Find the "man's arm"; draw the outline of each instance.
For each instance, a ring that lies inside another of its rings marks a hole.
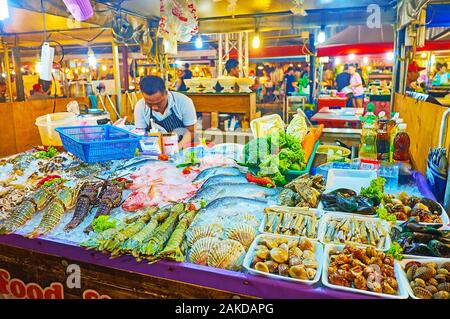
[[[195,125],[185,127],[186,131],[183,137],[179,143],[179,148],[182,149],[190,146],[190,144],[194,141],[195,133]]]

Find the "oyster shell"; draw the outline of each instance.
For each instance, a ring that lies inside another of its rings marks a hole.
[[[303,253],[302,258],[307,259],[314,259],[315,257],[314,253],[312,251],[308,250],[304,250]]]
[[[300,248],[296,247],[289,249],[289,256],[294,256],[299,258],[302,257],[303,253],[303,252]]]
[[[268,268],[270,273],[272,273],[276,272],[278,267],[278,263],[274,262],[276,261],[269,260],[264,262]]]
[[[270,254],[270,253],[269,249],[265,246],[261,246],[261,248],[259,248],[255,251],[255,255],[264,260],[268,258]]]
[[[209,237],[220,237],[220,234],[221,236],[223,230],[221,225],[217,224],[202,224],[204,225],[199,225],[192,228],[187,231],[186,237],[187,243],[189,247],[192,247],[195,242],[202,238]]]
[[[431,292],[426,289],[422,287],[415,287],[413,290],[415,296],[422,299],[432,299],[433,296]]]
[[[245,247],[249,247],[253,241],[256,235],[256,231],[255,228],[245,224],[240,224],[229,228],[225,230],[225,234],[227,238],[235,240],[239,242]]]
[[[242,219],[244,222],[246,224],[255,228],[256,228],[259,226],[260,222],[257,217],[252,214],[247,213],[243,215],[242,214]]]
[[[226,239],[215,245],[211,249],[208,256],[207,265],[212,267],[233,270],[239,270],[241,266],[243,258],[245,254],[245,249],[240,242],[230,239]]]
[[[439,268],[440,269],[446,269],[449,273],[450,271],[450,262],[446,262],[442,264]]]
[[[310,268],[317,269],[318,265],[316,260],[314,259],[305,259],[303,260],[303,264],[306,268]]]
[[[205,265],[207,264],[208,256],[209,252],[215,244],[221,243],[219,239],[214,237],[204,237],[206,238],[202,238],[195,242],[190,251],[188,256],[188,260],[194,264]]]

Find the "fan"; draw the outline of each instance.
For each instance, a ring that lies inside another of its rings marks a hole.
[[[117,42],[126,42],[132,39],[132,38],[135,33],[135,31],[131,24],[124,18],[120,16],[115,16],[112,22],[112,26],[113,34]]]

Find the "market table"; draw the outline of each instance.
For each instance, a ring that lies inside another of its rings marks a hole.
[[[328,107],[324,107],[319,110],[311,119],[311,120],[325,125],[325,127],[340,128],[359,128],[360,124],[360,120],[359,115],[363,113],[364,109],[347,108],[336,110],[332,110]]]
[[[208,267],[187,263],[180,263],[168,261],[160,261],[150,265],[146,262],[137,262],[132,256],[124,256],[111,260],[108,255],[93,251],[54,239],[29,239],[16,234],[0,237],[0,299],[3,294],[22,297],[21,287],[38,285],[50,292],[54,291],[54,299],[71,298],[202,298],[248,298],[319,299],[330,298],[353,299],[371,298],[368,296],[329,289],[320,285],[310,286],[243,273]],[[70,288],[72,269],[79,269],[82,284],[77,288]]]

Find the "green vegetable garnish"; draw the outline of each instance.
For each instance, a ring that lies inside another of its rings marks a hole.
[[[45,182],[43,185],[43,187],[49,187],[55,184],[63,183],[65,180],[62,178],[55,178],[50,181]]]
[[[205,206],[206,208],[207,203],[203,198],[200,202],[200,207],[202,210]]]
[[[376,212],[378,218],[391,222],[395,222],[397,220],[395,215],[394,214],[390,214],[385,208],[379,207]]]
[[[116,228],[117,220],[113,219],[111,221],[109,216],[99,216],[91,224],[94,231],[94,232],[98,233],[111,228]]]
[[[370,186],[366,188],[362,187],[360,193],[361,196],[364,196],[368,198],[375,196],[381,201],[383,193],[384,193],[384,188],[386,180],[385,179],[381,177],[377,177],[377,178],[373,180],[370,182]]]
[[[37,158],[42,159],[51,158],[55,156],[59,153],[57,149],[51,146],[46,150],[48,151],[39,151],[34,153],[34,156]]]
[[[398,260],[402,260],[403,258],[403,250],[399,243],[395,242],[393,242],[390,247],[390,249],[385,252],[387,255],[391,255],[394,259]]]

